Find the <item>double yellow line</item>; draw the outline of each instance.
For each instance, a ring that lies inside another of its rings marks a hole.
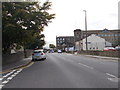
[[[29,67],[35,63],[32,61],[28,62],[27,64],[16,67],[6,70],[2,72],[0,72],[0,74],[2,74],[10,72],[14,70],[24,69],[25,68]]]

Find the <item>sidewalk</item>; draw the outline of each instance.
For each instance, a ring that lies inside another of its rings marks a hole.
[[[27,57],[29,58],[24,58],[24,59],[14,63],[5,65],[2,66],[2,71],[14,68],[20,66],[25,65],[30,62],[31,62],[32,58],[32,56]]]
[[[120,60],[120,58],[115,57],[111,57],[101,56],[91,55],[79,54],[73,54],[76,55],[82,55],[90,57],[103,59],[115,60],[118,61],[116,60]]]

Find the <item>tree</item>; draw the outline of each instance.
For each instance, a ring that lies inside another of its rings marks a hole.
[[[31,49],[35,49],[37,47],[41,49],[44,48],[41,46],[45,45],[44,37],[46,37],[42,34],[40,35],[35,37],[35,39],[32,39],[34,40],[26,45],[27,47],[27,48]]]
[[[53,48],[54,50],[55,46],[54,44],[53,44],[49,44],[49,48]]]
[[[39,44],[42,48],[42,45],[44,45],[44,40],[38,40],[37,37],[42,36],[41,32],[44,31],[44,27],[49,25],[47,24],[50,23],[52,18],[54,18],[55,14],[50,14],[49,15],[48,10],[50,10],[51,4],[52,6],[51,2],[47,1],[46,2],[42,4],[44,5],[40,5],[40,1],[39,3],[37,2],[4,2],[2,5],[2,26],[3,28],[2,32],[3,38],[2,47],[4,52],[5,52],[9,51],[10,47],[15,43],[15,44],[22,45],[25,50],[29,42],[30,43],[41,43]]]

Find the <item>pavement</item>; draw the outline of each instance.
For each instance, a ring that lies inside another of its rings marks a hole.
[[[15,62],[11,64],[3,65],[2,67],[2,71],[4,71],[16,68],[16,67],[20,67],[25,65],[31,62],[32,58],[32,56],[27,57],[29,58],[25,58],[17,62]]]
[[[118,74],[118,63],[111,60],[101,59],[88,57],[83,55],[79,56],[71,54],[65,53],[47,53],[47,59],[43,61],[37,61],[29,67],[23,69],[15,70],[4,75],[2,79],[2,85],[4,86],[0,86],[4,89],[7,88],[110,88],[113,90],[112,88],[117,88],[118,86],[118,79],[119,81]]]
[[[105,59],[114,60],[120,60],[120,58],[114,57],[110,57],[102,56],[90,55],[78,54],[74,54],[77,55],[81,55],[90,57],[95,58]]]

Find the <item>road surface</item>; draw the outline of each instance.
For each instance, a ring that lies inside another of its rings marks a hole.
[[[62,53],[48,53],[47,55],[47,59],[44,61],[35,61],[34,64],[29,67],[23,69],[15,70],[10,73],[7,73],[5,78],[5,74],[4,76],[3,83],[3,88],[117,88],[118,86],[118,62],[113,60],[98,59],[98,58],[87,57],[82,55],[78,55],[78,56],[70,54]]]

